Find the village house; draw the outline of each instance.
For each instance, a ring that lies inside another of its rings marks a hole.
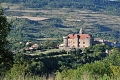
[[[105,40],[98,38],[94,38],[94,43],[96,44],[100,44],[107,45],[111,47],[115,47],[120,48],[120,43],[116,41],[114,42],[108,41],[110,40]]]

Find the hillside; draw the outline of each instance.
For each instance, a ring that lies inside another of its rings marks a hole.
[[[89,33],[93,35],[94,37],[98,37],[106,39],[115,40],[119,40],[120,30],[120,17],[118,16],[104,14],[101,12],[96,12],[89,10],[85,10],[73,9],[75,10],[68,8],[63,8],[59,9],[53,9],[47,10],[49,9],[43,10],[45,9],[37,10],[17,10],[5,10],[6,15],[10,18],[12,15],[13,17],[13,25],[14,27],[12,31],[10,32],[14,32],[11,34],[14,34],[17,30],[17,34],[15,33],[14,38],[18,33],[22,37],[18,36],[21,38],[21,37],[23,38],[26,34],[26,37],[34,39],[38,38],[51,37],[59,37],[59,38],[63,36],[63,35],[67,35],[69,33],[77,33],[81,27],[83,28],[85,33]],[[17,19],[14,17],[18,17]],[[21,35],[23,34],[23,36]],[[20,38],[16,38],[18,39]]]
[[[69,0],[71,1],[67,0],[29,0],[31,1],[25,0],[1,0],[1,3],[10,3],[14,5],[15,4],[17,4],[17,8],[23,9],[28,8],[35,8],[33,9],[38,8],[48,9],[55,8],[73,8],[82,9],[86,9],[96,11],[103,11],[103,10],[107,11],[111,11],[115,13],[115,14],[120,15],[118,14],[117,14],[120,10],[120,0],[113,0],[115,1],[111,0],[84,0],[86,1],[80,0]],[[11,8],[9,7],[11,6],[7,7],[5,8],[7,9]],[[19,6],[21,7],[18,7]]]
[[[8,0],[10,1],[5,0],[7,1],[2,1],[2,7],[4,8],[6,16],[10,19],[12,19],[13,25],[10,35],[9,34],[8,39],[14,43],[22,41],[34,41],[39,40],[42,38],[63,38],[61,37],[70,33],[77,33],[81,27],[83,28],[84,32],[85,33],[89,33],[93,35],[93,37],[97,37],[113,41],[120,40],[120,36],[119,38],[120,32],[120,22],[119,24],[120,18],[119,14],[120,10],[120,2],[118,1],[98,0],[85,0],[87,1],[79,0],[71,0],[73,1],[63,0],[65,1],[59,0],[61,1],[55,0],[32,0],[28,2],[27,0]],[[37,6],[40,5],[42,6]]]
[[[25,80],[34,80],[38,79],[43,80],[41,79],[48,80],[50,76],[50,80],[80,80],[78,79],[85,80],[113,80],[120,79],[120,49],[115,47],[111,47],[106,45],[100,44],[96,44],[92,46],[87,47],[83,49],[76,49],[74,48],[70,50],[63,50],[57,49],[59,44],[63,42],[62,37],[71,33],[78,33],[80,28],[83,28],[83,33],[87,33],[91,34],[95,38],[100,38],[112,41],[120,41],[120,13],[119,15],[120,9],[120,1],[98,0],[70,0],[72,1],[66,0],[29,0],[31,1],[25,0],[2,0],[2,6],[4,9],[4,13],[8,20],[0,20],[6,22],[12,22],[11,30],[9,34],[5,37],[9,42],[2,51],[6,53],[8,48],[13,55],[3,54],[6,56],[0,56],[0,67],[5,68],[0,71],[0,80],[10,80],[19,78]],[[9,59],[6,57],[11,57],[15,58],[10,60],[13,62],[9,63]],[[7,32],[2,32],[3,36]],[[7,65],[10,69],[6,70]],[[6,27],[5,26],[1,23],[2,27]],[[2,43],[1,44],[5,41],[1,39]],[[6,66],[5,67],[3,62],[5,62]],[[8,66],[8,64],[10,65],[11,67]],[[1,47],[4,48],[4,46]],[[1,11],[2,13],[2,8]],[[82,42],[85,43],[87,42]]]
[[[120,6],[120,4],[119,0],[112,1],[110,0],[84,0],[86,1],[80,0],[69,0],[71,1],[67,0],[29,0],[31,1],[25,0],[1,0],[2,3],[6,3],[19,4],[23,5],[24,7],[31,8],[64,8],[62,7],[71,8],[69,7],[74,8],[83,8],[84,7],[85,8],[94,9],[98,10],[96,9],[104,9],[106,7],[107,9],[108,5],[110,8],[112,4],[112,8],[114,8]]]

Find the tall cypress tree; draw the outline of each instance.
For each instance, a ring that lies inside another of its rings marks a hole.
[[[4,16],[4,12],[1,6],[0,8],[0,75],[4,74],[7,70],[9,70],[12,65],[13,60],[13,56],[11,52],[7,49],[8,43],[8,42],[6,38],[8,34],[10,31],[11,24],[8,22],[6,16]]]

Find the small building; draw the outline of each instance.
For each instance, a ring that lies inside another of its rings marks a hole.
[[[59,46],[60,49],[64,49],[77,48],[83,48],[87,47],[92,46],[92,44],[93,40],[92,35],[88,34],[83,34],[82,29],[82,27],[79,32],[79,34],[68,34],[68,36],[63,36],[63,44]]]

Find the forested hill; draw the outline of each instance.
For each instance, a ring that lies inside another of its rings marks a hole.
[[[99,9],[106,9],[112,7],[112,9],[115,8],[113,9],[118,9],[119,8],[120,10],[120,0],[116,1],[108,0],[1,0],[1,2],[14,3],[22,3],[22,5],[26,7],[37,8],[44,8],[48,7],[53,8],[61,8],[65,7],[74,8],[83,8],[94,9],[92,10],[96,9],[94,10]]]
[[[9,40],[12,40],[12,42],[14,38],[16,42],[22,41],[25,40],[33,39],[33,38],[38,40],[38,38],[55,37],[59,38],[63,36],[63,35],[67,35],[69,33],[73,33],[77,32],[80,28],[80,27],[84,27],[85,31],[86,32],[93,35],[94,37],[98,37],[109,40],[119,40],[120,42],[120,26],[119,22],[120,12],[120,0],[96,0],[0,0],[3,4],[2,5],[5,11],[5,13],[8,17],[15,16],[13,17],[17,16],[18,18],[18,19],[13,19],[13,29],[10,34]],[[46,18],[46,20],[32,21],[30,20],[32,19],[27,19],[19,18],[21,15],[23,17],[36,18],[37,16],[37,19],[43,17],[41,18]],[[16,36],[16,40],[15,38]]]
[[[101,37],[101,35],[105,35],[104,37],[105,39],[107,35],[108,36],[107,39],[111,39],[110,36],[115,38],[115,40],[118,40],[120,33],[119,25],[120,7],[120,0],[115,1],[111,0],[0,0],[3,3],[8,3],[3,5],[2,7],[5,9],[5,14],[8,16],[20,16],[39,17],[44,17],[49,19],[47,20],[41,21],[37,21],[38,24],[34,24],[30,21],[26,19],[17,19],[14,21],[14,25],[15,27],[19,26],[18,28],[10,32],[12,33],[16,32],[16,30],[23,30],[14,35],[12,35],[14,37],[19,33],[21,35],[20,39],[26,40],[22,38],[24,37],[22,36],[33,38],[44,37],[61,37],[66,34],[78,31],[73,31],[73,27],[75,29],[79,29],[84,26],[85,29],[88,23],[89,25],[89,27],[88,29],[90,33],[90,34],[95,35],[95,37]],[[115,19],[109,15],[117,15],[118,17],[118,18],[116,17]],[[72,29],[64,31],[67,27],[72,28]],[[82,10],[86,12],[86,14],[83,13],[85,12],[81,12]],[[29,29],[29,33],[24,34],[26,31],[27,33]],[[40,12],[35,11],[36,8]],[[18,23],[19,23],[24,25],[17,25]],[[77,20],[80,20],[80,22],[75,21]],[[29,13],[29,10],[35,10],[33,11],[30,11]],[[94,13],[94,17],[92,13],[92,11]],[[113,31],[113,33],[109,32],[110,31]],[[50,31],[45,31],[46,29]],[[51,30],[54,30],[54,32],[52,31],[51,33]],[[90,32],[90,31],[94,31],[95,32]],[[24,32],[23,33],[23,35],[20,33]],[[38,33],[39,31],[39,36],[38,37]],[[44,11],[40,11],[41,10],[39,9],[43,10]],[[91,34],[93,33],[95,33],[96,34]],[[90,10],[91,12],[91,13],[89,12]],[[97,18],[98,16],[99,18],[99,19]],[[92,21],[96,20],[95,21],[95,22]],[[92,28],[89,28],[91,27],[92,25]],[[107,32],[106,30],[107,30],[109,31]],[[96,18],[95,16],[96,13]],[[81,17],[76,17],[79,16]],[[104,28],[107,27],[109,28]],[[63,28],[62,30],[60,29]],[[66,11],[65,9],[66,7]],[[74,17],[73,15],[74,13]],[[27,25],[25,24],[27,23]],[[29,24],[29,28],[28,26]],[[37,25],[37,27],[35,26]],[[87,34],[88,32],[87,30]],[[10,39],[11,37],[10,35]],[[19,39],[18,37],[17,39]],[[11,11],[12,10],[14,11]],[[16,11],[17,10],[19,11]],[[105,15],[102,15],[103,14]],[[88,19],[85,19],[86,18]],[[92,20],[89,20],[90,19]],[[25,22],[26,20],[26,23]],[[57,21],[59,22],[56,22]],[[102,21],[104,22],[101,22]],[[95,23],[96,22],[98,23]],[[61,27],[58,27],[59,26]],[[39,27],[39,30],[38,29]]]

